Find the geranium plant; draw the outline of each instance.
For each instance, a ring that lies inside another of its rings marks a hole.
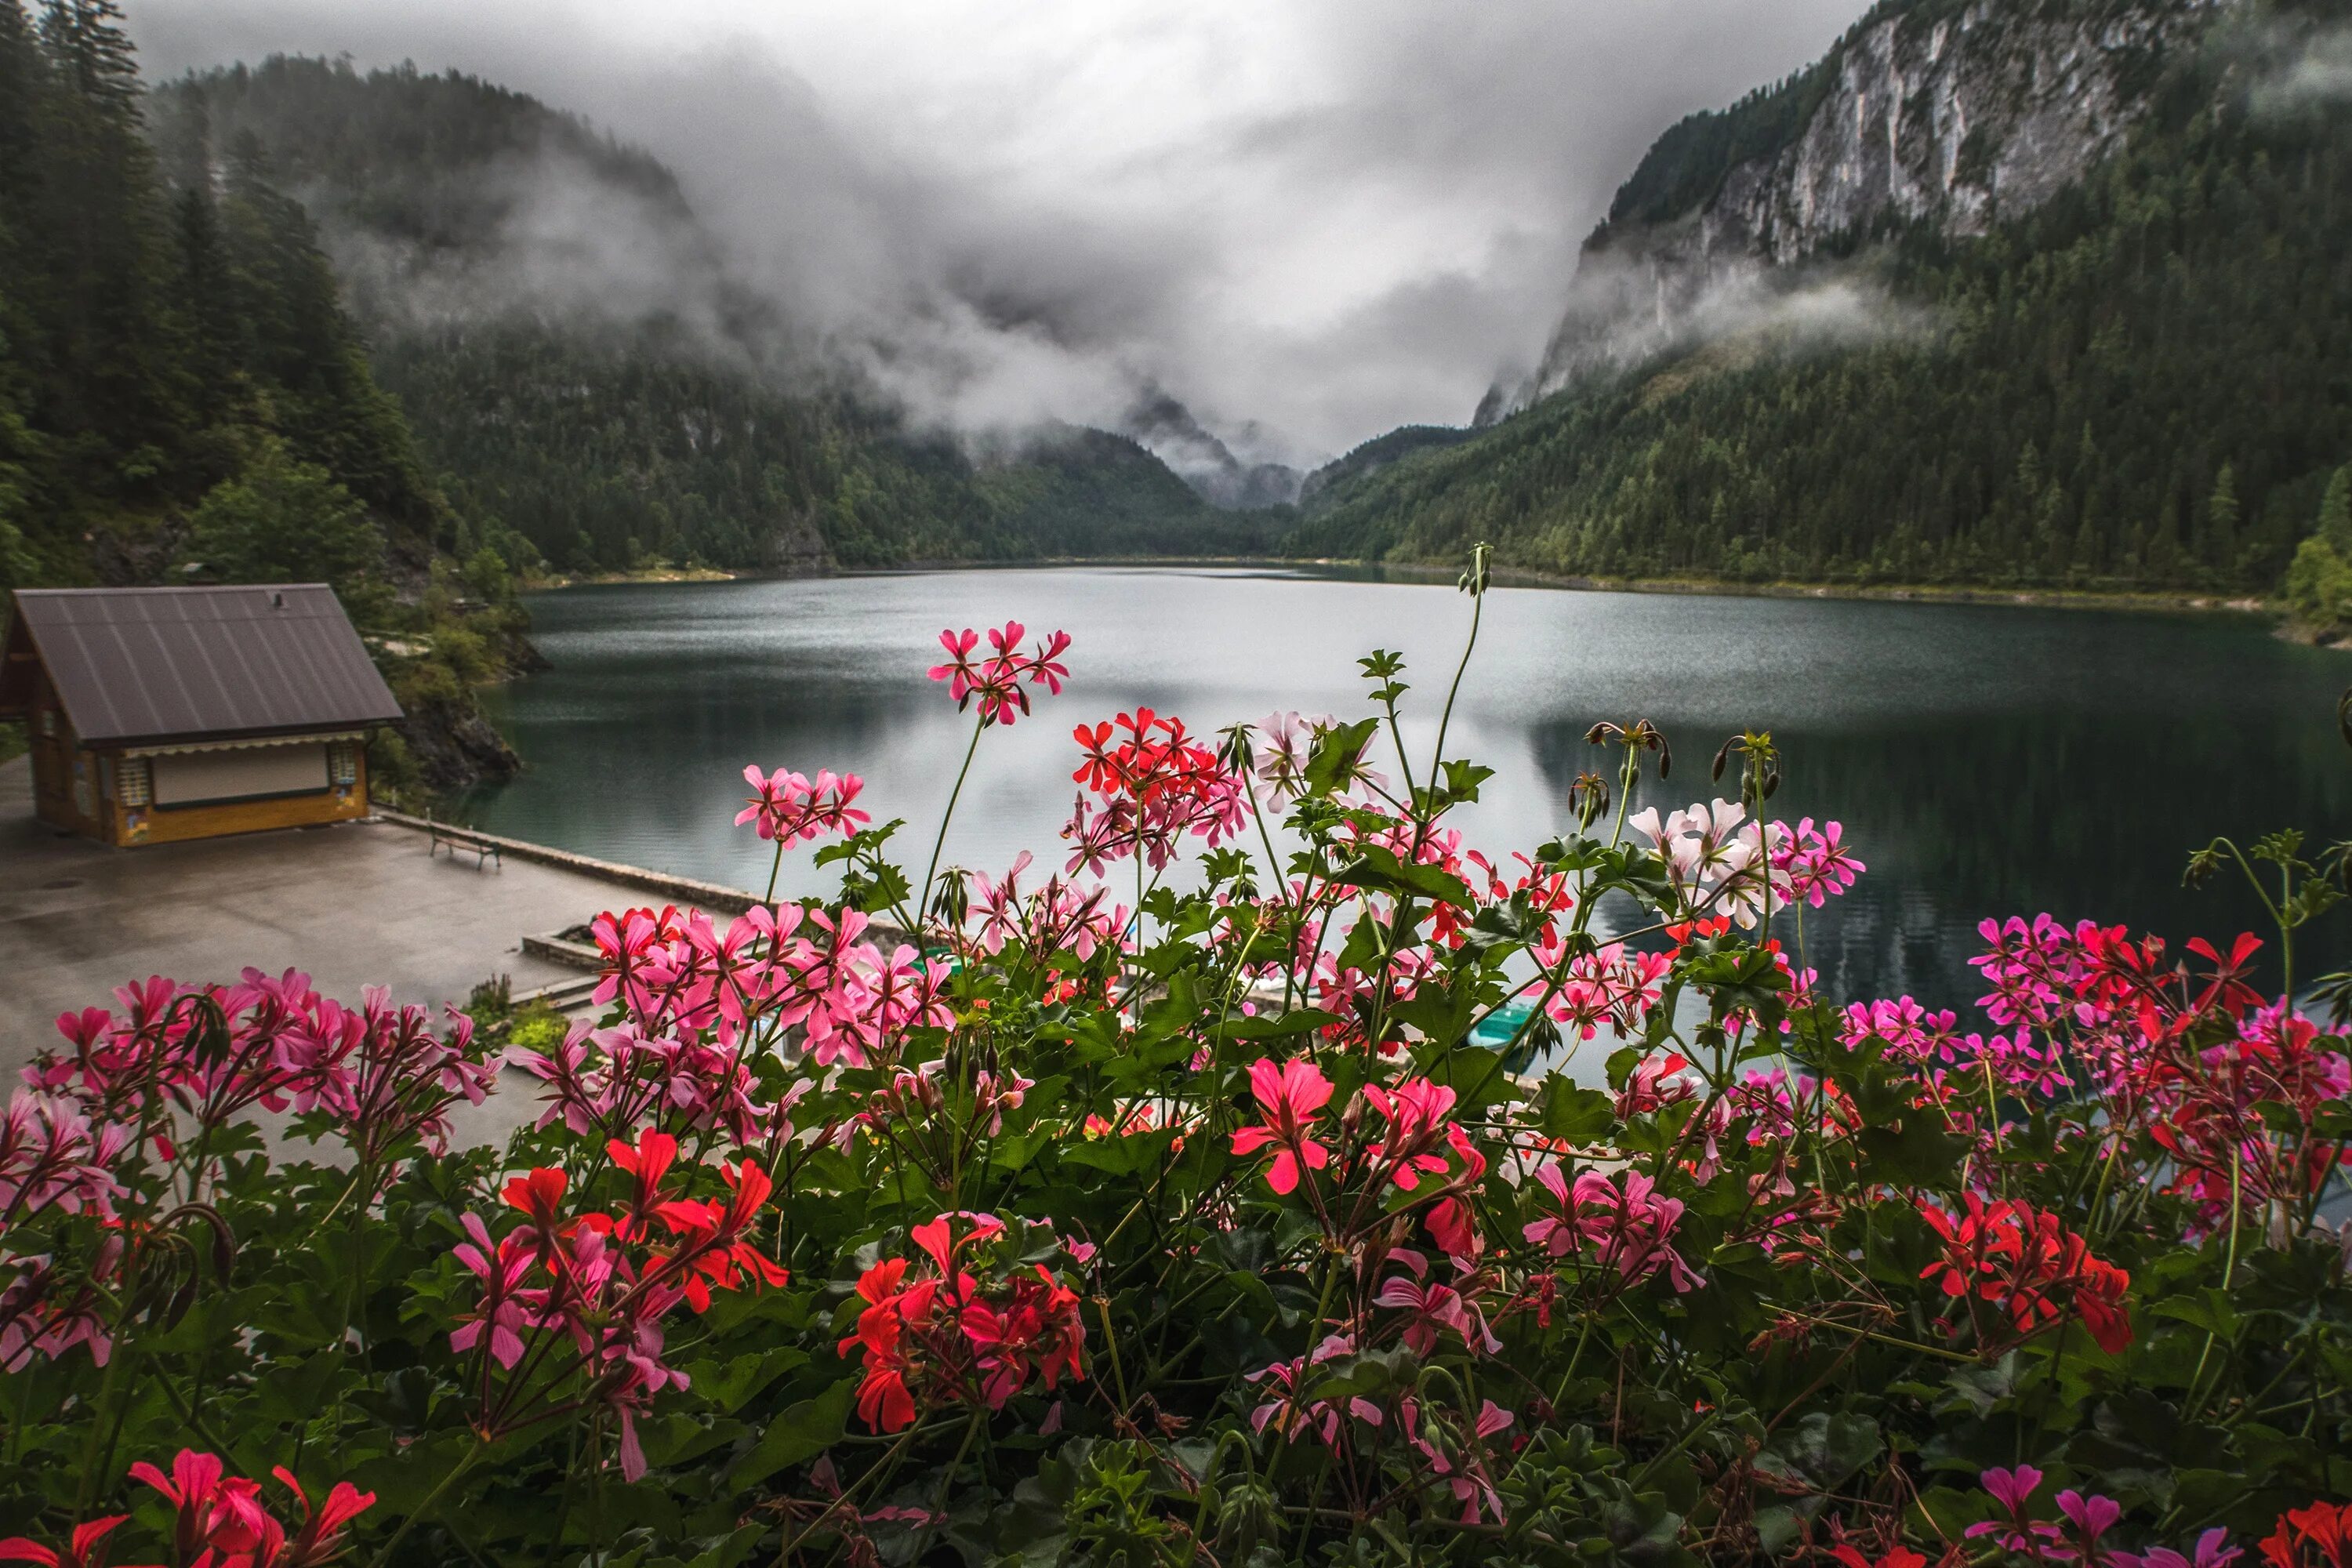
[[[2346,1037],[2297,1010],[2287,957],[2342,869],[2286,836],[2201,852],[2197,869],[2260,869],[2279,931],[2181,945],[2089,922],[1987,921],[1980,1018],[1825,992],[1804,961],[1803,919],[1863,874],[1867,830],[1771,815],[1787,758],[1765,731],[1733,736],[1686,807],[1639,806],[1677,786],[1666,736],[1638,717],[1600,722],[1559,837],[1488,855],[1448,821],[1490,775],[1444,748],[1486,587],[1483,555],[1465,576],[1472,628],[1428,755],[1405,745],[1403,660],[1368,656],[1368,713],[1199,731],[1150,710],[1076,717],[1068,839],[1053,871],[945,865],[943,821],[919,882],[901,871],[854,777],[751,767],[740,826],[842,872],[833,899],[769,901],[727,922],[680,909],[609,910],[593,923],[605,972],[588,1018],[500,1061],[469,1030],[373,994],[345,1008],[294,973],[197,984],[152,978],[58,1022],[0,1124],[0,1561],[242,1565],[1440,1562],[1522,1564],[1828,1559],[1863,1568],[2000,1561],[2220,1568],[2242,1555],[2344,1568],[2341,1500],[2352,1497],[2352,1288],[2328,1210],[2352,1148]],[[1066,636],[947,632],[946,697],[973,714],[971,750],[1084,678]],[[505,1148],[450,1147],[448,1108],[496,1093],[529,1102]]]

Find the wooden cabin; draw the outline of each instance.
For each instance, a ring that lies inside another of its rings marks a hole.
[[[28,730],[37,817],[55,827],[123,847],[352,819],[369,812],[365,744],[370,730],[403,715],[341,605],[325,584],[18,590],[0,665],[0,717],[23,718]]]

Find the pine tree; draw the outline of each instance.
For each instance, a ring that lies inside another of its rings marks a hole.
[[[2316,531],[2319,537],[2346,560],[2352,561],[2352,464],[2336,470],[2327,486],[2319,510]]]
[[[2238,549],[2238,535],[2241,512],[2233,468],[2229,462],[2223,462],[2206,506],[2202,560],[2226,572],[2233,565]]]
[[[33,27],[19,0],[0,0],[0,215],[20,217],[31,209],[39,173],[37,109],[47,88],[46,68]]]
[[[44,168],[37,202],[17,234],[47,285],[40,306],[49,344],[37,410],[82,459],[80,479],[94,489],[124,496],[146,492],[168,468],[183,416],[184,379],[173,363],[173,330],[163,306],[165,267],[152,154],[142,132],[136,64],[113,0],[49,0],[38,34],[53,86],[40,99],[47,114],[38,134]]]

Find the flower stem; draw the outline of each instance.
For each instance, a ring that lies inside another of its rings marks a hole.
[[[412,1528],[427,1516],[448,1490],[478,1460],[488,1446],[478,1432],[474,1442],[444,1476],[418,1507],[406,1516],[372,1561],[370,1568],[386,1568],[394,1551]]]
[[[963,760],[944,811],[927,869],[920,895],[913,912],[919,929],[910,933],[919,944],[921,938],[920,924],[929,919],[929,896],[938,868],[946,833],[974,757],[980,735],[986,726],[984,714],[976,723]]]

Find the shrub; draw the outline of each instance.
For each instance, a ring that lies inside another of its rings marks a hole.
[[[276,437],[264,437],[242,473],[208,491],[190,518],[192,553],[223,582],[323,581],[347,592],[383,570],[384,538],[362,502],[324,469],[295,459]]]
[[[603,914],[597,1023],[518,1026],[506,1063],[536,1084],[537,1118],[503,1149],[446,1149],[448,1108],[494,1090],[499,1059],[465,1018],[320,997],[303,975],[126,985],[114,1005],[67,1016],[0,1127],[0,1407],[9,1411],[0,1512],[31,1531],[0,1557],[90,1561],[113,1540],[176,1563],[1666,1563],[1769,1557],[1910,1568],[1927,1561],[2225,1564],[2262,1534],[2273,1563],[2340,1563],[2339,1499],[2352,1493],[2352,1300],[2342,1239],[2318,1218],[2352,1141],[2345,1037],[2294,1012],[2290,937],[2333,896],[2292,836],[2201,851],[2195,870],[2263,869],[2282,937],[2182,947],[2091,923],[1986,921],[1983,1019],[1824,994],[1802,961],[1802,920],[1864,870],[1840,824],[1769,818],[1784,759],[1766,733],[1735,736],[1715,758],[1720,795],[1674,813],[1629,810],[1636,784],[1671,772],[1667,739],[1645,721],[1595,726],[1617,764],[1574,784],[1575,828],[1517,857],[1488,858],[1444,822],[1487,771],[1402,746],[1402,661],[1373,654],[1366,718],[1280,716],[1208,737],[1148,710],[1078,725],[1070,858],[1059,872],[901,870],[855,778],[753,770],[740,825],[842,871],[839,898],[764,903],[726,924],[672,908]],[[939,677],[982,740],[1061,689],[1067,638],[950,633]],[[1607,1053],[1606,1087],[1554,1069],[1565,1047]],[[321,1139],[321,1159],[270,1160],[265,1130]]]

